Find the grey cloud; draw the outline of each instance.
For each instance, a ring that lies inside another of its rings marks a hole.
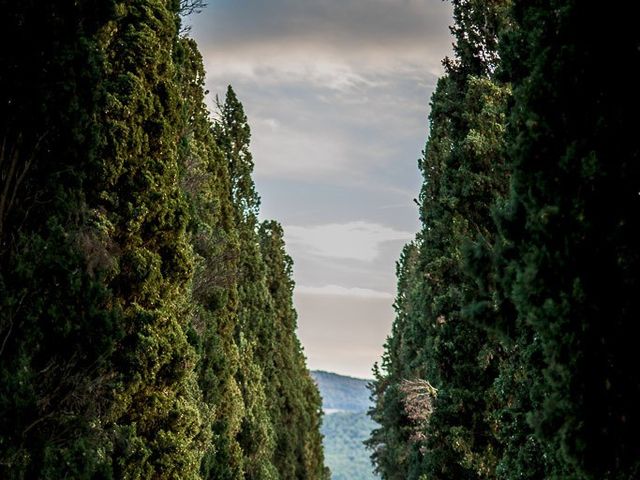
[[[296,43],[305,45],[314,44],[321,48],[368,48],[372,46],[382,48],[404,46],[413,48],[417,44],[441,45],[450,43],[447,30],[451,16],[450,3],[439,0],[268,0],[212,0],[205,11],[191,19],[199,37],[209,44],[235,50],[258,45],[276,44],[294,47]]]
[[[381,246],[391,241],[408,241],[413,237],[413,233],[397,230],[378,224],[360,221],[345,223],[333,223],[309,226],[285,225],[287,243],[289,246],[294,245],[314,255],[327,259],[355,260],[361,262],[371,263],[376,262],[379,258]]]
[[[327,177],[352,185],[360,184],[378,188],[404,188],[408,181],[415,187],[415,163],[426,137],[426,106],[450,40],[447,26],[450,20],[450,5],[440,0],[275,0],[269,2],[246,0],[227,1],[213,0],[203,13],[195,17],[193,33],[204,53],[208,76],[207,86],[214,93],[222,93],[227,84],[233,84],[245,104],[254,132],[254,149],[256,153],[256,175],[298,179],[311,175],[317,180]],[[386,186],[378,181],[381,172]]]
[[[230,73],[210,79],[208,86],[213,91],[221,91],[225,83],[232,83],[245,105],[254,133],[253,140],[256,153],[256,172],[258,177],[273,176],[301,179],[313,174],[315,181],[327,175],[350,184],[375,185],[370,173],[383,176],[386,189],[394,187],[406,190],[407,180],[412,181],[411,190],[415,186],[416,160],[424,145],[427,127],[426,109],[435,77],[425,72],[414,72],[412,76],[377,75],[372,79],[379,83],[369,86],[354,86],[346,91],[332,89],[322,84],[314,84],[307,78],[294,79],[271,72],[254,78]],[[424,86],[420,80],[432,80]]]
[[[322,287],[328,284],[335,284],[347,287],[362,288],[385,292],[393,295],[396,289],[395,264],[404,243],[403,241],[385,242],[381,246],[377,261],[373,263],[347,259],[335,259],[319,257],[293,244],[286,246],[294,260],[294,277],[297,285]]]

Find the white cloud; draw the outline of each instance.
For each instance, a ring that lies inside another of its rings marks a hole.
[[[212,66],[207,75],[208,83],[215,88],[225,87],[225,79],[234,78],[236,82],[260,82],[262,87],[301,84],[308,88],[318,88],[341,92],[346,92],[365,87],[380,86],[383,81],[377,77],[398,73],[397,68],[408,68],[396,58],[392,69],[386,59],[373,65],[358,65],[347,59],[328,56],[322,53],[310,57],[309,52],[298,54],[290,52],[285,56],[283,52],[258,54],[254,52],[239,58],[228,58],[220,52],[214,51],[205,54],[206,64]],[[224,64],[224,69],[214,68]],[[441,68],[439,66],[436,73],[440,73]],[[421,71],[426,70],[421,66]]]
[[[408,241],[415,235],[410,232],[401,231],[378,224],[361,221],[344,223],[336,223],[312,226],[301,226],[289,225],[285,226],[285,237],[289,246],[295,251],[305,252],[322,257],[349,259],[366,262],[372,262],[379,256],[382,244],[393,241]]]
[[[277,120],[277,127],[273,128],[273,123],[257,122],[255,126],[252,147],[256,164],[255,171],[256,176],[261,176],[281,178],[296,178],[300,179],[320,176],[324,178],[330,178],[343,174],[353,167],[343,142],[338,141],[325,131],[302,131],[295,125]]]
[[[337,285],[327,285],[319,287],[299,285],[295,289],[295,293],[299,295],[313,295],[332,296],[347,297],[370,298],[392,299],[393,295],[390,293],[366,288],[352,287],[345,287]]]

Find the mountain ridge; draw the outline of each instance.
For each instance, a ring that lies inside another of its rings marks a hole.
[[[373,379],[363,379],[339,374],[332,372],[321,370],[312,370],[311,375],[318,386],[322,399],[323,410],[328,413],[328,411],[361,412],[367,412],[372,405],[368,385]]]

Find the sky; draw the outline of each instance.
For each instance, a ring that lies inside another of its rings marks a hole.
[[[255,163],[254,179],[262,199],[261,218],[278,220],[284,227],[288,252],[294,260],[295,302],[298,313],[298,331],[310,369],[321,369],[363,378],[370,378],[373,364],[379,360],[394,317],[395,265],[403,245],[413,238],[419,227],[416,203],[421,181],[417,165],[428,134],[429,99],[442,72],[442,59],[451,53],[451,5],[440,0],[209,0],[206,9],[188,19],[205,61],[209,105],[213,109],[216,94],[221,98],[230,83],[244,106],[252,131],[251,148]]]

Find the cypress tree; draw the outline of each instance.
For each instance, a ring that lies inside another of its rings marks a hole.
[[[219,117],[214,129],[216,143],[222,152],[229,171],[229,192],[234,208],[234,218],[238,231],[239,247],[241,254],[237,262],[238,318],[235,334],[240,356],[240,362],[237,377],[245,407],[238,439],[243,451],[245,479],[266,479],[279,478],[273,462],[275,443],[273,423],[269,415],[264,373],[266,358],[273,353],[274,345],[269,342],[271,327],[269,323],[271,305],[266,282],[266,270],[261,255],[257,231],[258,221],[257,217],[260,201],[252,179],[253,161],[249,148],[250,130],[244,110],[233,89],[229,87],[223,104],[219,106]]]
[[[425,341],[425,332],[420,327],[418,315],[419,311],[415,307],[418,303],[418,293],[421,277],[417,267],[419,251],[417,244],[413,242],[404,247],[396,267],[397,282],[397,295],[394,307],[396,314],[391,333],[386,342],[381,367],[374,365],[374,380],[371,385],[372,398],[375,402],[368,414],[380,425],[365,443],[372,452],[371,457],[377,471],[383,478],[391,480],[403,480],[409,478],[409,470],[411,466],[421,454],[419,443],[423,438],[425,416],[411,416],[405,409],[404,395],[401,390],[404,381],[416,378],[424,377],[424,369],[418,360]]]
[[[192,271],[192,258],[186,230],[188,217],[187,205],[179,186],[179,170],[177,148],[180,100],[172,51],[177,47],[179,20],[174,2],[151,0],[134,4],[116,5],[117,16],[104,40],[106,54],[106,99],[101,121],[105,128],[104,162],[101,177],[100,206],[113,229],[112,241],[118,246],[117,269],[109,285],[122,312],[125,336],[113,361],[118,383],[107,419],[115,432],[114,453],[114,475],[120,478],[161,475],[167,478],[197,478],[206,438],[202,423],[206,408],[202,405],[194,373],[196,356],[186,337],[188,315],[187,294]]]
[[[65,475],[82,478],[109,474],[109,461],[104,448],[108,433],[100,423],[113,382],[109,359],[120,336],[119,312],[111,307],[114,298],[103,283],[113,267],[108,227],[96,217],[92,172],[100,167],[101,126],[97,120],[104,92],[99,87],[102,76],[103,53],[99,47],[99,34],[112,17],[112,6],[107,2],[97,6],[89,2],[1,2],[0,30],[3,37],[0,49],[0,278],[0,477],[5,478],[61,478]]]
[[[250,132],[242,106],[230,88],[218,122],[211,124],[204,102],[202,61],[194,41],[179,37],[181,10],[196,8],[201,2],[146,0],[138,2],[48,2],[45,6],[28,0],[20,3],[0,1],[2,32],[27,47],[20,53],[6,40],[0,48],[0,177],[0,475],[7,478],[206,478],[227,479],[326,478],[321,449],[319,395],[307,371],[295,331],[290,260],[284,252],[281,227],[274,223],[265,224],[258,233],[258,198],[251,176]],[[40,44],[31,40],[44,33],[50,41]],[[276,455],[276,443],[286,450]]]
[[[640,178],[637,143],[632,130],[640,101],[637,91],[638,75],[632,68],[623,75],[614,74],[603,65],[635,65],[640,60],[638,31],[630,18],[587,2],[557,1],[515,3],[514,17],[518,27],[505,40],[503,48],[504,72],[513,83],[514,100],[507,140],[512,179],[509,201],[499,211],[499,225],[504,238],[496,251],[497,278],[504,296],[510,302],[501,329],[536,355],[522,355],[522,369],[533,373],[522,394],[527,400],[514,413],[525,420],[548,461],[544,474],[545,478],[582,479],[634,479],[640,474],[637,407],[640,389],[632,327],[639,314],[634,292],[638,292],[638,185]],[[518,456],[512,445],[504,459],[508,468],[504,478],[523,478],[517,473],[531,471],[531,458]]]
[[[193,307],[190,337],[200,357],[198,368],[199,384],[204,399],[213,413],[210,426],[213,436],[212,444],[203,459],[201,474],[204,479],[243,479],[242,451],[237,439],[244,411],[244,404],[236,378],[239,365],[239,353],[235,338],[238,305],[237,278],[239,243],[233,203],[230,194],[230,182],[228,166],[213,136],[213,125],[204,102],[204,69],[201,56],[194,41],[186,38],[181,40],[178,52],[183,101],[182,118],[183,126],[180,148],[182,163],[182,187],[188,198],[191,210],[191,242],[193,246],[195,263],[191,302]]]
[[[14,477],[60,478],[65,475],[87,478],[98,475],[122,478],[162,475],[166,478],[195,478],[206,437],[199,427],[206,409],[201,405],[193,371],[195,357],[185,335],[186,288],[191,274],[191,259],[185,231],[187,210],[176,182],[176,92],[172,52],[178,27],[177,6],[151,0],[134,5],[113,2],[97,7],[91,2],[2,5],[18,38],[48,31],[51,41],[37,46],[24,58],[7,57],[11,66],[2,79],[8,95],[2,117],[6,138],[2,161],[15,158],[21,169],[18,176],[6,171],[18,187],[3,218],[3,326],[8,325],[5,346],[3,412],[13,411],[7,433],[4,463]],[[24,84],[33,88],[26,97]]]
[[[461,479],[494,478],[499,448],[491,415],[492,392],[501,345],[466,310],[477,294],[477,283],[466,271],[464,252],[476,241],[488,242],[495,233],[490,210],[496,199],[505,194],[507,178],[502,151],[506,101],[509,96],[509,88],[497,82],[493,74],[497,64],[497,36],[504,25],[507,2],[454,1],[455,58],[445,60],[446,76],[440,79],[432,99],[430,137],[420,166],[425,179],[420,196],[420,211],[423,227],[414,245],[406,251],[399,266],[399,295],[396,303],[397,319],[387,346],[387,355],[373,390],[377,402],[372,416],[383,424],[369,443],[374,449],[374,460],[383,478],[457,478]]]
[[[10,444],[4,462],[13,476],[46,478],[103,476],[130,477],[162,475],[168,478],[195,478],[202,444],[199,396],[192,372],[195,358],[184,333],[185,290],[192,268],[185,232],[185,207],[175,182],[177,172],[175,118],[176,93],[171,52],[178,24],[175,7],[154,0],[136,5],[107,4],[96,10],[93,2],[3,5],[17,38],[49,31],[51,42],[36,46],[32,56],[7,58],[12,66],[3,77],[10,107],[3,114],[5,136],[3,160],[15,159],[22,169],[17,177],[10,166],[2,186],[19,186],[3,213],[3,291],[3,325],[8,324],[5,346],[3,412],[12,411],[12,424],[5,430]],[[33,86],[30,99],[25,95],[24,84]],[[13,337],[14,325],[21,333]]]
[[[272,306],[270,352],[265,352],[265,366],[264,371],[270,415],[275,431],[275,447],[274,464],[278,471],[281,479],[294,479],[324,480],[328,474],[325,470],[320,431],[321,419],[321,399],[317,388],[306,367],[301,345],[296,335],[297,317],[292,301],[294,284],[292,278],[293,260],[286,254],[282,228],[276,221],[266,221],[259,226],[259,234],[262,257],[265,263],[267,284]]]

